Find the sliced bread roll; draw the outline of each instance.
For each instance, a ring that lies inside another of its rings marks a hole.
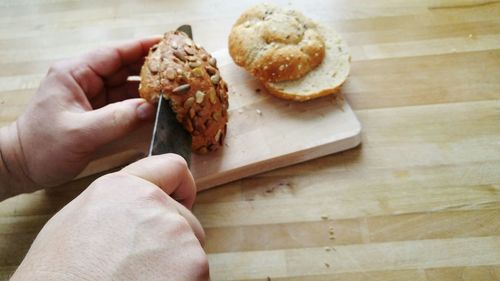
[[[296,80],[283,81],[279,82],[263,82],[268,92],[281,98],[300,101],[305,101],[327,95],[333,94],[339,91],[342,85],[346,80],[348,76],[350,68],[350,56],[345,42],[333,29],[320,25],[319,29],[325,41],[326,52],[322,63],[303,77]]]

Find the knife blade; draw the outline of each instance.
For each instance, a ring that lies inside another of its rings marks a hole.
[[[177,121],[175,112],[173,111],[169,100],[165,99],[162,91],[158,103],[158,104],[151,142],[149,149],[148,156],[170,153],[174,153],[184,157],[189,167],[191,162],[191,153],[192,137],[184,128],[181,123]],[[190,25],[182,25],[177,30],[186,33],[192,40],[192,30]]]

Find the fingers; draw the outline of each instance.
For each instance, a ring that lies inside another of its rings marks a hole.
[[[185,206],[169,197],[168,198],[168,199],[172,205],[176,208],[179,214],[184,217],[189,224],[199,242],[200,242],[201,246],[205,246],[205,233],[202,226],[198,219],[194,216],[192,212],[185,207]]]
[[[109,77],[124,67],[136,62],[145,56],[148,52],[150,47],[157,43],[160,39],[160,37],[151,37],[153,38],[148,38],[124,43],[113,47],[102,48],[94,51],[84,56],[82,59],[94,72],[103,78]]]
[[[103,90],[101,93],[90,99],[90,103],[93,109],[97,109],[102,107],[108,104],[119,102],[128,99],[139,98],[138,83],[140,82],[132,81],[127,81],[127,82],[119,86]]]
[[[130,99],[110,104],[95,110],[86,112],[79,115],[79,123],[81,128],[85,128],[87,131],[92,132],[92,138],[88,140],[90,149],[96,149],[103,145],[128,134],[135,129],[141,124],[141,121],[152,120],[154,117],[155,110],[154,106],[143,99]]]
[[[166,154],[146,158],[133,163],[122,169],[123,172],[139,177],[152,183],[158,186],[173,198],[189,209],[192,207],[196,196],[196,187],[192,176],[184,159],[178,155],[172,154]]]
[[[122,84],[126,82],[128,77],[131,76],[135,76],[140,74],[140,71],[144,63],[144,59],[140,59],[140,60],[134,63],[122,68],[115,73],[110,76],[106,78],[105,82],[106,86],[111,87],[116,86]]]
[[[104,86],[117,86],[125,82],[128,76],[133,75],[137,75],[151,46],[157,43],[162,38],[157,36],[128,42],[111,47],[106,47],[95,50],[77,59],[67,60],[56,63],[52,68],[62,73],[68,73],[75,80],[87,97],[88,99],[92,99],[103,92]]]

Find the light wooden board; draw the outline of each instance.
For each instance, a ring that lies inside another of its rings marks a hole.
[[[359,144],[361,140],[361,126],[348,103],[344,101],[340,94],[307,102],[298,102],[282,100],[269,95],[260,83],[244,70],[233,63],[226,49],[212,53],[217,58],[222,77],[229,84],[229,117],[228,130],[224,147],[213,153],[202,155],[193,154],[191,169],[199,191],[245,177],[281,167],[294,164],[351,148]],[[123,139],[102,148],[95,159],[82,173],[80,177],[86,176],[121,166],[145,155],[151,138],[152,127],[148,126]]]

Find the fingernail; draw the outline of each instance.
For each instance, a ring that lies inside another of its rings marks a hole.
[[[151,120],[153,116],[154,112],[154,107],[151,103],[144,101],[146,102],[141,103],[137,108],[137,115],[140,120]]]

